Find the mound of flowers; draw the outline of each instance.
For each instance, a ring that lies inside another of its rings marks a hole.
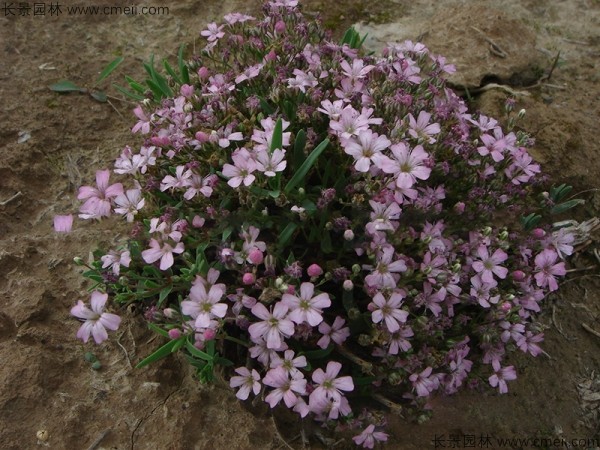
[[[241,401],[260,394],[272,409],[281,404],[305,418],[364,429],[354,440],[368,449],[388,436],[375,428],[383,424],[376,406],[397,411],[423,408],[430,396],[488,384],[503,394],[518,374],[507,358],[515,349],[536,356],[541,353],[542,329],[535,319],[547,294],[557,289],[558,278],[565,275],[564,257],[572,252],[573,235],[538,222],[540,169],[526,150],[533,143],[525,133],[503,130],[495,119],[468,112],[464,102],[445,86],[445,75],[455,70],[443,57],[432,55],[424,45],[410,42],[389,45],[381,57],[362,52],[360,38],[351,29],[339,45],[315,21],[304,18],[295,0],[278,0],[265,4],[263,19],[232,13],[200,33],[207,40],[203,51],[161,75],[149,64],[146,84],[129,82],[136,95],[146,97],[134,111],[138,119],[132,131],[144,140],[140,146],[125,148],[111,170],[98,170],[95,185],[80,187],[80,219],[98,219],[117,214],[131,224],[131,235],[116,248],[100,252],[84,274],[94,281],[90,307],[80,300],[71,313],[83,321],[77,337],[102,343],[121,321],[113,312],[129,304],[142,305],[151,328],[164,337],[164,345],[138,365],[144,365],[181,349],[205,382],[211,380],[218,365]],[[69,228],[68,218],[58,217],[57,230]],[[511,123],[518,117],[508,106]]]

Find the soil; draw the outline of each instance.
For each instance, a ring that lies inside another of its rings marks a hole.
[[[74,337],[78,325],[68,313],[78,299],[87,297],[85,283],[71,260],[114,238],[116,225],[108,220],[100,225],[78,223],[72,233],[60,236],[52,231],[53,215],[77,210],[76,187],[92,182],[95,170],[109,166],[125,145],[136,142],[130,132],[133,106],[109,85],[126,74],[142,78],[142,61],[174,57],[181,42],[193,47],[204,25],[232,11],[258,13],[260,4],[238,0],[182,0],[169,6],[169,15],[69,15],[63,2],[60,14],[14,16],[0,9],[0,97],[2,101],[2,126],[0,133],[0,362],[0,447],[4,450],[43,448],[64,449],[241,449],[300,448],[300,423],[269,414],[263,407],[240,404],[226,384],[200,385],[182,358],[173,357],[141,370],[132,367],[159,344],[136,311],[122,312],[127,319],[105,346],[84,345]],[[600,148],[597,135],[600,106],[600,3],[596,0],[510,0],[499,2],[480,0],[387,0],[375,3],[358,0],[330,2],[312,0],[305,2],[305,12],[320,13],[339,36],[352,23],[390,24],[385,30],[413,40],[420,38],[434,51],[456,62],[463,87],[484,93],[473,97],[473,108],[500,118],[505,99],[512,96],[527,113],[520,126],[536,139],[534,155],[556,184],[571,183],[587,202],[574,213],[579,221],[600,215]],[[570,261],[571,272],[559,292],[545,300],[545,353],[537,357],[514,357],[519,376],[506,395],[468,391],[432,400],[433,418],[420,425],[389,415],[389,448],[406,449],[442,448],[535,448],[533,438],[564,439],[573,447],[596,448],[600,447],[600,278],[597,232]],[[63,78],[91,88],[103,67],[118,55],[126,60],[102,87],[111,96],[110,103],[100,103],[85,94],[58,95],[47,87]],[[311,448],[351,448],[349,438],[330,444],[313,428],[309,434]],[[103,367],[95,371],[83,356],[92,351]],[[499,444],[496,438],[530,438],[530,443]],[[537,441],[537,448],[569,447],[564,444]],[[478,89],[492,81],[502,86]],[[96,5],[112,5],[116,3],[97,0]],[[574,443],[570,440],[597,439]]]

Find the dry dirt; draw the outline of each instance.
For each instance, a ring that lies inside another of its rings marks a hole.
[[[193,45],[204,25],[231,11],[258,12],[258,3],[235,0],[183,0],[169,6],[169,15],[67,15],[65,2],[59,16],[12,17],[0,8],[0,96],[3,112],[0,133],[0,367],[0,449],[5,450],[47,448],[58,449],[240,449],[299,448],[299,424],[272,417],[262,409],[240,404],[225,385],[200,386],[182,359],[172,358],[139,371],[131,367],[158,346],[139,314],[125,313],[126,321],[106,346],[97,347],[74,340],[78,324],[69,315],[70,306],[85,295],[85,286],[71,260],[114,238],[115,224],[77,224],[74,232],[65,236],[52,233],[53,214],[75,211],[77,186],[91,182],[95,169],[109,167],[126,143],[136,143],[130,133],[132,107],[105,83],[113,105],[99,103],[84,95],[57,95],[47,85],[65,78],[90,87],[104,66],[119,54],[126,59],[111,79],[121,81],[124,74],[141,77],[141,63],[151,56],[172,57],[182,41]],[[387,0],[372,6],[361,0],[331,2],[306,1],[305,11],[320,12],[338,35],[353,22],[397,23],[385,29],[414,40],[420,37],[435,51],[456,62],[463,81],[473,88],[482,80],[514,85],[485,90],[473,107],[498,116],[510,89],[516,91],[517,107],[528,109],[522,126],[536,138],[535,156],[557,183],[572,183],[587,203],[576,212],[579,221],[600,215],[600,148],[597,137],[600,106],[600,3],[596,0],[533,0],[481,1]],[[434,439],[449,448],[520,448],[479,441],[480,437],[594,439],[600,440],[600,337],[582,328],[583,323],[600,333],[600,272],[593,251],[600,248],[597,234],[571,262],[572,271],[560,292],[547,299],[542,321],[547,325],[544,356],[514,359],[520,373],[507,395],[470,392],[433,400],[434,418],[419,426],[390,415],[390,449],[434,449]],[[93,351],[103,365],[97,372],[82,357],[86,351]],[[553,68],[550,79],[538,86],[529,86]],[[490,49],[490,40],[508,55],[503,59]],[[323,446],[313,433],[311,444],[315,449]],[[32,137],[19,144],[20,132],[27,132]],[[351,447],[347,438],[333,448]],[[553,66],[553,57],[560,51],[558,62]],[[98,0],[95,4],[116,5]]]

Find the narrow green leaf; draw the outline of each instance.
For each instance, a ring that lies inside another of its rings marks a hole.
[[[103,103],[107,102],[107,96],[104,92],[100,91],[95,91],[90,94],[95,100],[96,100]]]
[[[276,123],[273,133],[271,143],[270,151],[272,154],[275,149],[283,149],[283,127],[282,120],[283,119],[279,118]]]
[[[180,340],[184,340],[187,338],[183,335],[181,338],[174,340],[168,342],[153,353],[144,359],[136,365],[136,368],[141,368],[149,364],[159,360],[167,356],[172,353],[174,349]]]
[[[159,334],[164,337],[168,338],[169,337],[168,332],[162,329],[156,325],[152,323],[148,322],[148,327],[153,331]]]
[[[175,71],[166,60],[163,60],[163,64],[168,74],[179,84],[183,84],[179,76]]]
[[[165,95],[162,91],[160,87],[152,80],[150,79],[146,79],[146,83],[150,88],[154,95],[156,100],[159,100],[166,96]]]
[[[331,343],[327,348],[319,350],[315,350],[303,352],[301,353],[309,359],[320,359],[324,358],[330,354],[334,350],[335,346]]]
[[[319,156],[326,148],[330,141],[326,138],[315,148],[298,169],[294,175],[287,184],[283,191],[288,194],[303,180],[310,169],[314,164]]]
[[[154,80],[160,88],[163,93],[165,94],[164,97],[172,97],[173,93],[167,82],[167,80],[161,75],[157,72],[155,72],[155,75]]]
[[[554,206],[551,210],[551,214],[559,214],[568,210],[578,205],[583,204],[586,202],[582,199],[574,199]]]
[[[185,65],[183,54],[184,54],[185,44],[182,44],[179,49],[178,54],[178,64],[179,70],[183,83],[188,84],[190,83],[189,74],[189,72],[186,63]]]
[[[232,361],[228,359],[217,355],[214,360],[215,364],[218,364],[226,367],[230,367],[234,365],[233,361]]]
[[[137,101],[142,101],[146,98],[144,96],[137,94],[123,87],[113,83],[113,87],[118,91],[127,97]]]
[[[128,83],[130,87],[141,94],[143,94],[146,92],[147,88],[146,88],[141,84],[137,82],[129,76],[125,76],[125,78]]]
[[[67,80],[62,80],[58,82],[49,86],[52,91],[59,92],[81,92],[86,90],[76,85],[72,82]]]
[[[208,362],[212,362],[214,359],[211,355],[198,349],[187,339],[186,340],[185,345],[190,354],[196,357]]]
[[[275,113],[275,109],[269,105],[269,104],[264,98],[260,97],[259,96],[260,104],[261,108],[266,115],[271,115]]]
[[[159,298],[157,306],[161,306],[170,293],[173,287],[174,286],[170,285],[165,287],[160,291],[159,296]]]
[[[295,139],[294,148],[293,158],[294,168],[298,168],[301,166],[305,159],[304,149],[306,144],[306,134],[304,130],[300,130],[297,134]]]
[[[293,222],[289,222],[285,228],[283,230],[280,235],[279,240],[279,244],[280,248],[283,248],[288,243],[298,226],[297,224]]]
[[[105,68],[101,73],[98,78],[96,82],[96,86],[98,84],[106,78],[123,62],[124,58],[122,57],[118,57],[115,59],[105,67]]]
[[[340,43],[340,45],[349,44],[351,44],[350,43],[355,32],[354,28],[352,27],[351,27],[347,29]]]

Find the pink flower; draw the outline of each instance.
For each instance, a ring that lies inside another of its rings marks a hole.
[[[256,370],[252,368],[252,373],[247,367],[240,367],[235,369],[235,372],[239,375],[231,377],[230,382],[230,387],[235,388],[240,388],[236,394],[236,397],[241,400],[247,400],[251,391],[256,395],[258,395],[261,389],[260,376]]]
[[[493,275],[495,274],[498,278],[503,279],[507,277],[508,269],[499,265],[508,258],[507,254],[502,250],[498,248],[490,257],[488,247],[484,245],[480,245],[477,250],[476,253],[480,260],[472,263],[473,269],[481,276],[481,280],[486,283],[490,283],[494,280]]]
[[[375,232],[388,230],[392,231],[397,228],[397,221],[402,211],[400,207],[396,202],[392,202],[388,205],[371,200],[368,201],[373,210],[370,215],[371,221],[364,226],[370,234],[374,234]]]
[[[217,318],[223,318],[227,311],[228,305],[224,303],[219,303],[225,292],[222,284],[212,285],[208,291],[199,277],[194,283],[190,291],[189,300],[181,301],[181,309],[182,313],[188,315],[194,319],[196,329],[208,328],[212,319]]]
[[[115,213],[125,216],[128,222],[132,222],[139,211],[139,210],[143,208],[145,204],[145,200],[142,196],[140,189],[130,189],[124,194],[122,193],[115,198],[115,203],[118,207],[114,208]]]
[[[206,37],[209,42],[215,42],[226,34],[221,30],[224,28],[224,25],[219,26],[214,22],[207,25],[207,29],[202,31],[200,34],[205,37]]]
[[[421,145],[417,145],[412,151],[405,143],[398,143],[390,147],[394,158],[392,159],[382,154],[377,154],[373,156],[373,160],[376,166],[386,173],[395,175],[396,186],[400,188],[409,188],[415,184],[418,179],[425,180],[429,178],[431,172],[430,168],[425,166],[424,163],[429,157]]]
[[[98,291],[94,291],[91,295],[91,310],[80,300],[71,310],[71,314],[79,319],[84,321],[77,333],[77,337],[87,343],[89,338],[91,334],[98,345],[109,338],[106,329],[116,331],[121,323],[121,318],[115,314],[103,312],[106,302],[108,298],[108,294],[104,294]]]
[[[290,377],[290,373],[281,366],[269,370],[263,379],[263,384],[275,388],[265,397],[265,401],[273,408],[283,399],[288,408],[292,408],[298,400],[297,394],[302,395],[306,395],[306,387],[307,381],[299,371],[294,374]]]
[[[248,330],[252,339],[255,343],[259,343],[263,338],[266,342],[267,349],[279,349],[283,344],[283,337],[291,337],[294,333],[294,323],[286,317],[288,312],[288,306],[280,301],[275,304],[272,312],[269,312],[265,306],[261,303],[257,303],[252,307],[251,312],[257,317],[263,320],[249,326]]]
[[[508,389],[506,381],[515,380],[517,377],[516,372],[513,366],[509,366],[502,368],[498,360],[493,360],[492,365],[495,371],[495,373],[489,377],[489,382],[492,387],[498,387],[499,392],[502,394],[508,392]]]
[[[384,135],[379,135],[373,132],[369,129],[358,131],[357,138],[342,139],[342,144],[345,153],[354,157],[355,161],[355,169],[360,172],[368,172],[370,168],[374,156],[387,148],[391,145],[391,141]]]
[[[79,188],[78,200],[86,200],[80,209],[81,214],[78,217],[85,219],[107,217],[111,215],[111,198],[115,197],[123,193],[123,187],[121,183],[116,183],[109,186],[110,171],[108,169],[104,170],[100,170],[96,172],[96,179],[97,187],[87,186],[83,186]]]
[[[169,243],[163,243],[162,247],[156,239],[150,239],[150,248],[142,251],[142,257],[144,261],[150,264],[160,259],[160,270],[168,270],[174,263],[173,253],[181,254],[184,250],[184,246],[182,242],[178,242],[174,249]]]
[[[400,277],[396,273],[407,271],[406,263],[400,259],[393,261],[394,255],[394,250],[390,247],[386,247],[378,256],[377,266],[370,274],[365,277],[365,281],[368,286],[378,289],[388,288],[392,288],[396,287],[396,277]]]
[[[564,262],[555,263],[559,255],[553,250],[549,249],[545,249],[535,257],[535,271],[537,272],[534,277],[538,286],[541,287],[548,287],[550,291],[554,291],[558,289],[558,285],[555,276],[565,276],[566,271]]]
[[[106,268],[110,266],[114,274],[117,276],[120,274],[120,266],[129,267],[131,260],[129,251],[115,252],[117,251],[111,251],[106,255],[102,256],[101,259],[103,263],[102,268]]]
[[[294,377],[299,372],[299,368],[303,368],[307,366],[307,361],[305,356],[299,356],[294,358],[295,354],[293,350],[287,350],[284,352],[284,356],[283,360],[279,355],[274,355],[271,359],[270,365],[271,369],[279,367],[283,367],[290,376]]]
[[[386,433],[382,432],[378,432],[374,431],[375,427],[372,423],[360,434],[352,438],[356,445],[362,445],[364,448],[373,449],[376,442],[382,442],[387,441],[388,437]]]
[[[283,294],[282,301],[290,310],[288,318],[297,324],[307,322],[310,326],[315,326],[319,324],[323,321],[322,313],[323,309],[331,306],[331,301],[327,293],[322,293],[313,297],[314,291],[314,283],[305,282],[300,285],[300,296],[287,294]]]
[[[329,345],[331,340],[340,345],[350,336],[350,329],[347,327],[342,328],[345,323],[344,319],[338,316],[334,319],[334,323],[330,326],[325,322],[321,322],[319,325],[318,330],[323,335],[316,344],[323,349],[327,348]]]
[[[72,230],[73,220],[73,215],[58,215],[54,216],[54,231],[61,233],[67,233]]]
[[[337,377],[338,374],[342,367],[341,363],[334,361],[329,361],[325,372],[320,368],[313,371],[312,378],[313,382],[317,385],[309,397],[309,403],[311,410],[325,400],[329,399],[333,399],[340,401],[343,395],[340,391],[352,391],[354,388],[352,377],[348,376]]]
[[[505,136],[501,128],[497,127],[493,129],[493,136],[486,134],[481,135],[481,140],[484,145],[477,148],[478,152],[482,156],[490,155],[495,162],[498,162],[504,159],[504,153],[507,149],[511,154],[517,150],[514,146],[516,142],[516,136],[512,132]]]
[[[544,333],[539,333],[535,335],[531,332],[527,331],[524,336],[520,335],[516,340],[517,345],[521,351],[525,352],[529,352],[532,356],[536,356],[543,352],[542,348],[536,343],[542,342],[544,338]]]
[[[432,114],[427,113],[426,111],[421,110],[416,121],[412,114],[408,114],[409,122],[409,127],[408,134],[416,139],[422,139],[429,144],[433,144],[437,141],[432,136],[439,133],[441,129],[439,124],[436,123],[432,124],[428,124]]]
[[[373,302],[369,304],[369,308],[372,312],[372,321],[379,324],[382,320],[385,321],[386,326],[390,333],[394,333],[400,329],[400,323],[405,323],[408,317],[408,312],[401,309],[400,308],[402,304],[403,296],[398,293],[393,293],[388,300],[379,291],[373,298]]]
[[[245,148],[235,152],[232,156],[235,165],[227,164],[223,166],[222,174],[229,178],[228,185],[234,188],[239,187],[242,183],[246,186],[250,186],[255,181],[255,176],[251,174],[257,169],[257,164],[250,154]]]
[[[264,173],[268,177],[272,177],[276,176],[276,172],[282,172],[286,167],[287,163],[285,160],[285,150],[275,149],[272,153],[265,149],[262,149],[258,151],[256,158],[256,166],[259,171]]]
[[[362,59],[354,59],[352,62],[352,66],[344,59],[340,64],[344,75],[352,80],[353,82],[364,78],[375,66],[371,65],[364,66],[364,63]]]
[[[427,396],[440,385],[438,380],[437,382],[437,378],[431,376],[432,371],[432,367],[428,367],[420,373],[413,373],[409,378],[413,386],[416,390],[418,396],[423,397]]]

